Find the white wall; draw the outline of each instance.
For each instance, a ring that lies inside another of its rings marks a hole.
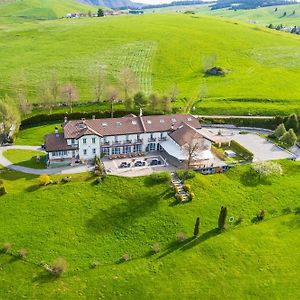
[[[99,156],[100,154],[100,137],[96,135],[85,135],[87,136],[82,136],[82,137],[78,139],[79,151],[79,157],[84,160],[90,160],[94,159],[96,155]],[[92,142],[93,137],[95,139],[95,143]],[[84,145],[84,139],[86,139],[86,143]],[[94,148],[96,153],[93,153],[93,150]],[[84,153],[85,151],[86,149],[86,154]]]

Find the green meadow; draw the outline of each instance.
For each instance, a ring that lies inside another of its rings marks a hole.
[[[21,298],[40,299],[85,299],[90,298],[119,299],[136,299],[141,297],[163,299],[188,299],[202,297],[206,299],[230,298],[235,299],[294,299],[299,292],[299,266],[300,258],[299,223],[300,191],[298,183],[300,179],[300,163],[281,161],[285,175],[262,182],[252,181],[248,173],[248,166],[238,167],[224,174],[206,176],[198,174],[189,181],[196,196],[194,201],[181,205],[176,204],[169,182],[160,181],[150,176],[130,179],[109,176],[100,184],[95,184],[92,174],[73,175],[70,183],[40,187],[36,176],[1,169],[0,178],[4,181],[8,194],[1,197],[0,242],[11,242],[14,255],[21,248],[28,249],[28,257],[24,261],[8,254],[0,254],[0,298],[11,299]],[[59,278],[52,277],[39,264],[50,263],[57,257],[62,257],[68,262],[68,271]],[[227,222],[227,230],[220,235],[216,229],[219,210],[222,205],[228,206],[228,217],[235,217],[233,223]],[[200,234],[196,239],[192,238],[195,219],[199,216],[201,220]],[[252,221],[260,209],[266,210],[266,219],[258,223]],[[151,249],[153,243],[159,243],[161,251],[155,254]],[[184,242],[177,242],[177,235],[181,231],[186,237]],[[123,262],[119,259],[127,252],[130,261]],[[235,222],[242,215],[243,221],[240,225]],[[90,266],[97,261],[97,268]]]
[[[155,92],[162,94],[168,94],[175,83],[179,92],[178,101],[172,105],[178,109],[184,108],[188,99],[198,99],[200,87],[207,86],[207,96],[195,105],[194,113],[229,114],[286,114],[299,111],[300,88],[298,83],[300,76],[300,58],[298,49],[299,37],[234,20],[201,15],[165,14],[147,14],[143,16],[126,16],[99,18],[65,19],[46,21],[35,21],[18,24],[4,24],[0,34],[1,45],[0,50],[0,96],[7,94],[14,97],[16,81],[24,76],[29,99],[36,103],[41,101],[37,92],[40,83],[50,79],[52,73],[56,72],[61,84],[71,80],[78,89],[80,101],[89,101],[94,100],[92,79],[97,65],[102,64],[108,72],[108,85],[119,85],[118,72],[125,67],[130,67],[135,73],[139,83],[139,89],[148,94]],[[212,55],[217,57],[216,65],[224,68],[228,74],[224,77],[204,76],[202,69],[203,62]]]
[[[278,25],[282,24],[285,26],[300,26],[300,3],[295,5],[283,5],[263,7],[255,9],[243,10],[231,10],[225,9],[211,10],[207,5],[200,6],[196,6],[194,10],[195,12],[207,15],[224,17],[225,18],[233,18],[241,20],[247,22],[256,23],[262,25],[266,25],[271,24]],[[286,16],[284,16],[284,12],[286,12]],[[278,9],[275,11],[276,7]],[[293,13],[295,10],[295,14]]]

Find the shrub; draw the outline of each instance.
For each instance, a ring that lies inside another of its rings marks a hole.
[[[180,193],[179,192],[179,189],[176,185],[174,188],[176,194]]]
[[[27,250],[23,248],[24,249],[20,249],[18,252],[20,258],[25,259],[28,255],[28,251]]]
[[[2,196],[6,194],[7,194],[7,192],[5,186],[0,186],[0,196]]]
[[[183,232],[179,232],[177,235],[177,240],[180,242],[184,242],[186,238],[184,233]]]
[[[192,192],[189,193],[189,198],[191,201],[195,198],[195,194]]]
[[[42,174],[39,178],[40,185],[45,186],[49,185],[51,183],[51,179],[49,175],[45,174],[43,176]]]
[[[95,179],[95,183],[98,184],[102,183],[103,179],[104,178],[100,176]]]
[[[171,181],[171,178],[169,173],[167,172],[162,172],[158,173],[152,173],[149,177],[152,183],[154,184],[167,183]]]
[[[100,171],[99,170],[95,170],[94,173],[95,176],[98,177],[102,175]]]
[[[153,252],[156,253],[160,252],[161,250],[160,244],[158,243],[154,243],[152,247]]]
[[[225,225],[227,216],[227,208],[222,206],[220,212],[218,222],[218,227],[220,230],[224,230],[225,229]]]
[[[187,170],[180,169],[176,170],[176,172],[177,177],[181,180],[184,180],[191,179],[195,177],[195,172],[192,170]]]
[[[236,224],[240,224],[244,221],[244,217],[243,216],[239,216],[236,222]]]
[[[67,263],[65,259],[61,258],[57,258],[52,265],[47,268],[48,271],[52,274],[56,276],[60,276],[67,271]]]
[[[183,187],[183,188],[186,192],[190,192],[191,190],[191,185],[189,184],[185,184]]]
[[[283,123],[279,125],[277,125],[279,126],[275,129],[274,134],[277,138],[279,138],[283,136],[286,132],[286,129],[284,124]]]
[[[11,251],[12,247],[11,243],[6,242],[6,243],[3,244],[2,251],[5,253],[9,253]]]
[[[91,263],[91,268],[93,268],[93,269],[98,267],[99,265],[100,267],[100,263],[97,261],[95,261]]]
[[[126,262],[130,260],[129,254],[128,253],[124,253],[126,254],[122,255],[122,257],[121,257],[124,262]]]
[[[265,212],[266,211],[262,210],[257,214],[257,219],[258,221],[262,221],[265,217]]]
[[[62,183],[67,183],[71,182],[71,177],[69,176],[64,177],[62,179]]]
[[[181,194],[178,195],[178,199],[181,203],[183,200],[183,195]]]
[[[194,237],[198,236],[200,228],[200,220],[199,216],[196,220],[196,222],[194,228]]]

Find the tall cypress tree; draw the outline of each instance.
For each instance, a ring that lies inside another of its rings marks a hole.
[[[194,237],[198,236],[200,227],[200,219],[201,218],[197,217],[194,229]]]
[[[218,227],[220,230],[224,230],[225,229],[225,225],[227,216],[227,208],[222,206],[220,212],[218,222]]]

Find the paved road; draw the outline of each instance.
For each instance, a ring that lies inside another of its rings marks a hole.
[[[244,116],[228,115],[194,115],[194,117],[199,118],[212,118],[219,119],[217,118],[228,119],[262,119],[273,119],[276,117],[274,116],[248,116],[242,115]]]
[[[14,165],[8,160],[3,156],[3,152],[7,150],[16,150],[20,149],[23,150],[27,150],[44,151],[38,146],[3,146],[5,147],[0,147],[0,165],[1,165],[11,170],[17,171],[29,174],[39,175],[46,174],[52,175],[59,174],[73,174],[87,172],[92,170],[92,167],[83,166],[71,167],[52,168],[46,169],[36,169],[24,167],[16,165]]]

